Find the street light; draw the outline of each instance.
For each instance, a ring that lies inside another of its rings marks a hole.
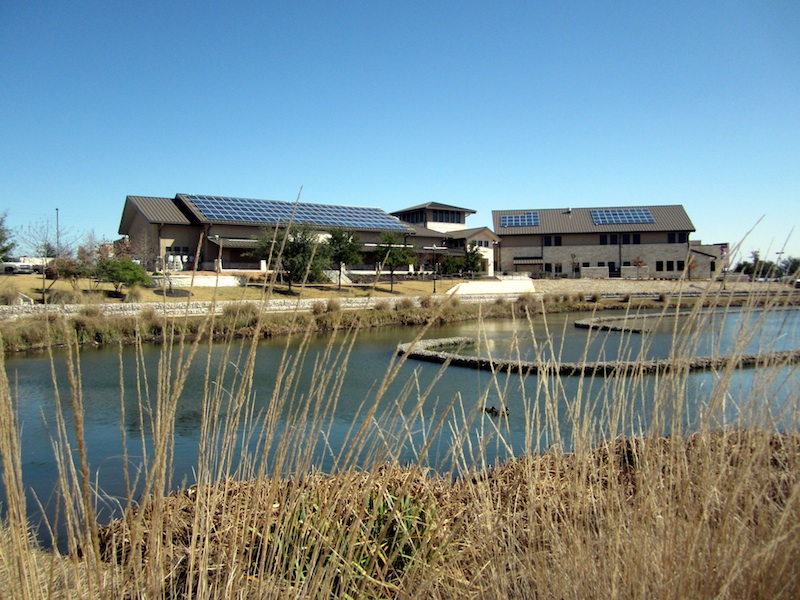
[[[438,264],[436,258],[436,250],[444,250],[448,248],[445,246],[440,246],[432,245],[434,246],[423,247],[423,249],[429,250],[433,250],[433,263],[434,261],[433,270],[433,293],[436,294],[436,276],[438,268]]]

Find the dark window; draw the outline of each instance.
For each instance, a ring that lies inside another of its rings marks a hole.
[[[622,244],[627,245],[631,243],[631,241],[630,234],[622,234]]]
[[[716,272],[716,262],[712,260],[710,263],[710,269],[712,273],[712,274]]]
[[[656,270],[657,272],[661,272],[664,271],[664,261],[659,261],[656,261]]]
[[[590,267],[590,263],[588,262],[582,262],[581,265],[581,267],[589,268]]]
[[[607,264],[603,261],[599,261],[597,264],[598,267],[605,267],[606,265]]]
[[[672,260],[666,262],[666,270],[669,271],[674,271],[674,261],[670,261]]]
[[[622,265],[626,267],[631,266],[631,262],[629,261],[623,261]]]
[[[618,238],[617,234],[611,234],[610,237],[610,244],[613,245],[617,245],[618,242]]]
[[[669,234],[668,232],[668,243],[673,244],[671,243],[676,243],[676,235],[674,232],[670,232]]]
[[[641,244],[641,238],[640,234],[636,233],[637,234],[633,234],[633,244]]]
[[[677,262],[677,270],[682,272],[685,268],[685,261],[681,260],[680,260],[678,261]]]
[[[679,232],[678,235],[678,242],[681,243],[686,243],[688,240],[688,236],[686,232]]]
[[[550,263],[545,263],[544,266],[544,271],[550,273],[552,272],[552,264]]]
[[[600,245],[607,245],[608,243],[607,235],[605,234],[601,234],[600,237],[600,242],[599,240]]]
[[[561,246],[562,244],[562,237],[560,236],[554,236],[554,245],[557,246]]]
[[[608,263],[609,271],[611,272],[615,272],[616,270],[616,263],[614,262],[610,262]]]
[[[549,247],[547,246],[552,246],[552,236],[544,236],[544,246]]]

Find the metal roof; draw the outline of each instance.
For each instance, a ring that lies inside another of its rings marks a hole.
[[[178,207],[173,198],[141,196],[132,196],[127,196],[119,229],[119,234],[127,234],[129,230],[132,220],[138,211],[149,223],[162,224],[191,225],[191,221]]]
[[[532,235],[599,233],[673,231],[683,231],[694,232],[695,228],[682,205],[653,205],[651,206],[542,209],[528,209],[492,211],[494,230],[499,235]],[[595,224],[592,211],[623,211],[647,209],[652,216],[652,222]],[[513,226],[501,227],[501,217],[513,215],[524,215],[533,211],[537,212],[539,225]]]
[[[430,202],[410,207],[391,212],[392,215],[396,215],[407,212],[425,209],[447,210],[451,210],[463,212],[467,214],[476,214],[475,210],[464,208],[454,206],[436,202]]]

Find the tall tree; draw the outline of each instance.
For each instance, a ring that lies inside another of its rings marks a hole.
[[[278,269],[286,274],[291,292],[293,283],[301,283],[307,281],[321,281],[323,277],[323,272],[329,265],[330,260],[328,254],[326,245],[320,244],[317,231],[306,224],[298,224],[290,226],[288,231],[282,228],[264,230],[255,249],[249,254],[268,261],[268,268]]]
[[[394,273],[397,268],[403,266],[408,266],[416,263],[416,255],[412,247],[406,245],[398,233],[391,232],[383,232],[380,237],[376,251],[376,260],[381,271],[386,268],[390,273],[390,291],[393,291]]]
[[[355,232],[340,228],[334,228],[330,230],[330,236],[327,241],[328,251],[331,261],[338,271],[338,289],[341,290],[341,281],[343,265],[361,260],[361,244]]]
[[[4,260],[8,258],[15,246],[15,243],[12,239],[12,235],[11,230],[7,227],[6,222],[7,213],[0,214],[0,259]]]
[[[473,274],[481,270],[483,259],[483,255],[475,242],[474,241],[470,243],[465,255],[464,266],[464,270],[472,274]]]

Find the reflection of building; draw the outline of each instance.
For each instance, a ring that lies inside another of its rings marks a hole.
[[[703,246],[689,238],[695,228],[681,205],[663,206],[557,209],[503,210],[492,211],[494,228],[501,240],[499,254],[500,269],[505,272],[527,272],[535,276],[633,277],[670,278],[688,277],[707,278],[723,264],[723,245]]]
[[[419,256],[420,269],[431,270],[435,251],[425,249],[430,247],[445,248],[436,252],[437,263],[445,256],[464,256],[468,248],[473,245],[479,249],[483,263],[481,271],[490,276],[494,275],[495,265],[493,248],[500,239],[487,227],[467,229],[465,217],[476,212],[473,210],[432,202],[396,211],[391,214],[409,225],[416,231],[412,241]]]
[[[310,224],[322,233],[331,228],[338,227],[355,231],[363,244],[376,244],[382,232],[391,231],[404,237],[413,235],[414,231],[409,227],[379,208],[361,207],[184,194],[178,194],[174,198],[127,196],[118,233],[128,236],[132,254],[138,257],[148,269],[184,270],[193,268],[196,256],[200,270],[232,269],[241,270],[265,270],[265,264],[249,255],[266,227],[284,226],[291,222]]]

